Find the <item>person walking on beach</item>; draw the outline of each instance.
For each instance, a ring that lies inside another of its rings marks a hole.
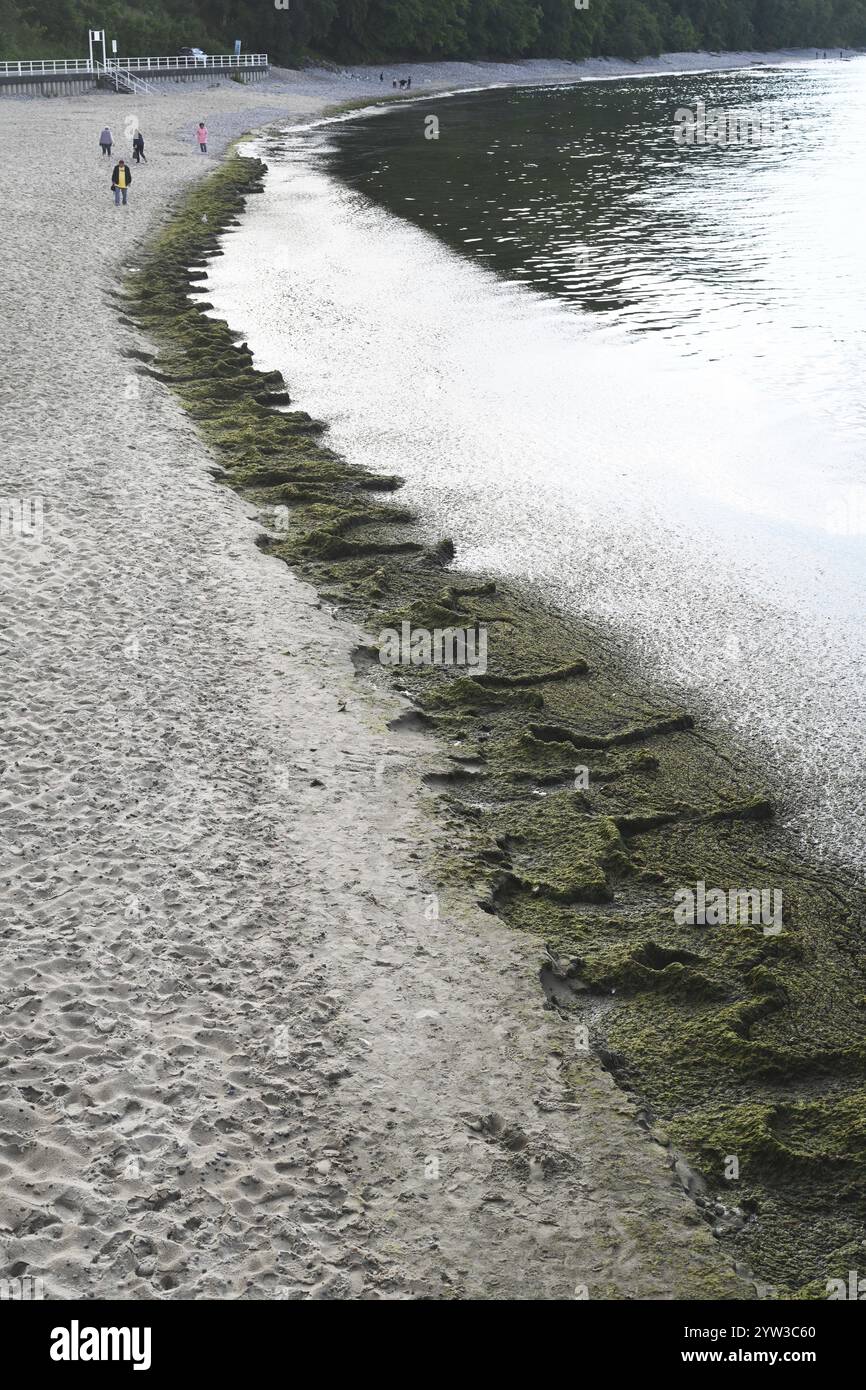
[[[113,137],[110,128],[106,127],[102,131],[99,138],[99,144],[102,150],[103,155],[110,156],[113,142]]]
[[[196,134],[199,144],[200,150],[202,154],[207,154],[208,129],[203,122],[199,122]]]
[[[127,193],[132,180],[131,172],[121,157],[113,170],[111,187],[114,194],[115,205],[119,206],[122,200],[123,205],[127,205]]]
[[[144,152],[144,138],[140,130],[137,130],[133,138],[133,157],[136,163],[139,163],[142,159],[147,162]]]

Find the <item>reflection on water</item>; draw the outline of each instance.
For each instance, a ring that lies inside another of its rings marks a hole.
[[[866,63],[821,61],[801,68],[665,77],[551,89],[498,90],[435,102],[425,101],[332,128],[327,164],[343,181],[508,277],[564,298],[616,328],[666,334],[686,353],[707,360],[732,360],[761,379],[785,384],[810,397],[836,426],[866,433],[866,403],[861,385],[866,315],[866,141]],[[743,112],[751,121],[749,143],[683,146],[674,140],[675,113],[703,101],[709,110]],[[427,138],[430,116],[438,121],[438,139]]]
[[[206,297],[250,343],[261,364],[284,372],[296,406],[329,422],[327,443],[365,467],[406,478],[400,501],[456,543],[461,566],[534,583],[563,608],[604,621],[686,703],[759,742],[799,829],[823,847],[866,862],[864,799],[866,504],[860,371],[864,271],[861,260],[866,61],[789,70],[595,84],[574,90],[504,91],[420,103],[267,141],[268,179],[213,267]],[[701,100],[710,108],[760,106],[781,138],[768,146],[682,149],[673,142],[674,113]],[[423,138],[431,115],[439,120],[439,141]]]

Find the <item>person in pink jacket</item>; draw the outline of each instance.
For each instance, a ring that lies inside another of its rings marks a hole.
[[[207,150],[208,130],[204,122],[200,122],[196,133],[200,148],[201,153],[207,154]]]

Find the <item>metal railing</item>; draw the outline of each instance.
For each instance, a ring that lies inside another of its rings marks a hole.
[[[180,56],[174,57],[159,56],[138,58],[112,59],[112,65],[128,69],[187,69],[221,67],[268,67],[268,54],[232,54],[230,55],[205,55],[201,57]]]
[[[112,64],[104,65],[96,61],[95,66],[97,74],[106,78],[113,83],[115,91],[137,92],[142,95],[156,93],[157,88],[152,84],[126,70],[121,69]]]
[[[232,54],[228,55],[206,55],[200,58],[184,56],[161,56],[119,59],[112,58],[106,66],[113,69],[121,68],[129,71],[142,70],[176,70],[218,68],[268,67],[268,54]],[[97,72],[103,65],[86,59],[6,60],[0,61],[0,75],[34,76],[52,74]]]
[[[56,60],[42,60],[0,61],[0,75],[21,75],[74,72],[88,72],[93,70],[88,59],[58,59]]]

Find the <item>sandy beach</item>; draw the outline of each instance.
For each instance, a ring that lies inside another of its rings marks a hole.
[[[2,659],[0,1066],[0,1276],[42,1278],[46,1298],[690,1298],[754,1296],[754,1286],[721,1250],[685,1190],[693,1183],[594,1057],[575,1052],[572,1024],[544,1004],[539,943],[508,928],[437,871],[443,834],[422,778],[444,761],[436,740],[397,723],[407,704],[355,675],[351,652],[365,637],[279,562],[260,553],[250,509],[213,478],[214,459],[169,391],[134,370],[148,340],[118,319],[120,279],[165,216],[238,134],[382,92],[377,71],[283,74],[258,87],[177,85],[156,96],[1,100],[5,350],[0,497],[42,501],[42,535],[4,536],[0,551]],[[653,64],[406,65],[414,90],[742,64],[749,55],[672,55]],[[97,138],[107,123],[127,160],[135,127],[145,132],[147,164],[134,168],[129,207],[115,209]],[[210,127],[208,157],[193,142],[198,119]],[[52,178],[36,175],[48,152]]]

